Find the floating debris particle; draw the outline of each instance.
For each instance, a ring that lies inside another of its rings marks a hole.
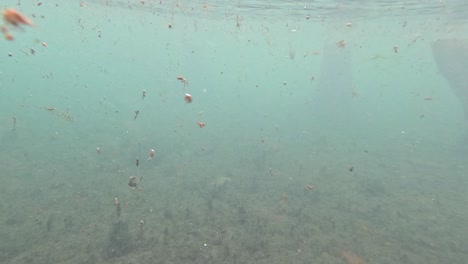
[[[200,122],[198,121],[196,122],[199,127],[202,128],[206,125],[204,122]]]
[[[135,188],[137,186],[136,177],[137,176],[130,176],[129,179],[128,185],[131,187]]]
[[[154,149],[150,149],[150,151],[149,155],[148,160],[152,160],[153,159],[155,154],[155,150]]]
[[[176,79],[180,81],[185,85],[183,86],[187,86],[188,84],[188,82],[186,78],[182,76],[177,76]]]
[[[184,96],[184,99],[186,103],[191,103],[192,101],[192,96],[189,94],[187,92]]]

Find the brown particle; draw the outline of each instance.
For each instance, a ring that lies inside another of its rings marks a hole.
[[[182,76],[177,76],[176,79],[180,81],[185,85],[183,86],[187,86],[188,84],[188,82],[186,78]]]
[[[344,40],[339,40],[341,41],[337,42],[337,46],[340,48],[344,48],[346,44]]]
[[[344,250],[340,252],[340,256],[344,259],[346,263],[351,264],[366,264],[366,261],[362,258],[354,253],[354,252],[348,250]]]
[[[130,179],[129,180],[128,185],[131,187],[135,188],[137,186],[136,177],[137,176],[132,176],[128,178]]]

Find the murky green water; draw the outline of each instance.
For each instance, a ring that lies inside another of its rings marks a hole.
[[[432,44],[438,40],[468,40],[466,4],[441,1],[413,1],[396,3],[392,1],[95,1],[4,1],[2,8],[16,8],[31,19],[36,26],[6,27],[15,40],[0,41],[0,263],[410,263],[465,263],[468,253],[467,208],[467,127],[462,105],[468,105],[468,89],[452,87],[463,78],[464,60],[453,57],[450,70],[461,72],[450,79],[433,57]],[[460,48],[460,58],[467,56],[468,48]],[[130,176],[135,176],[136,187],[129,186]],[[187,93],[193,98],[191,104],[183,100]]]

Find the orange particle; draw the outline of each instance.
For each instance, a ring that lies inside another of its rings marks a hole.
[[[14,40],[14,39],[13,35],[12,35],[8,33],[7,33],[4,35],[5,39],[10,41]]]
[[[187,103],[191,103],[192,101],[192,96],[190,94],[186,93],[184,97],[185,102]]]
[[[27,17],[15,9],[11,8],[7,9],[4,9],[2,15],[3,13],[3,17],[4,21],[10,24],[15,26],[19,26],[21,24],[32,26],[33,24]]]

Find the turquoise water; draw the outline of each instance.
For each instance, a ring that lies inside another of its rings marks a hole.
[[[309,1],[96,1],[75,1],[3,1],[2,8],[15,7],[30,18],[36,26],[8,27],[15,41],[2,40],[0,47],[0,263],[417,263],[465,263],[468,256],[466,149],[467,126],[461,100],[435,62],[430,44],[439,39],[468,39],[467,4],[441,1]],[[136,187],[129,186],[129,177],[135,176]],[[191,104],[184,101],[186,92],[192,96]],[[150,160],[151,148],[156,152]]]

